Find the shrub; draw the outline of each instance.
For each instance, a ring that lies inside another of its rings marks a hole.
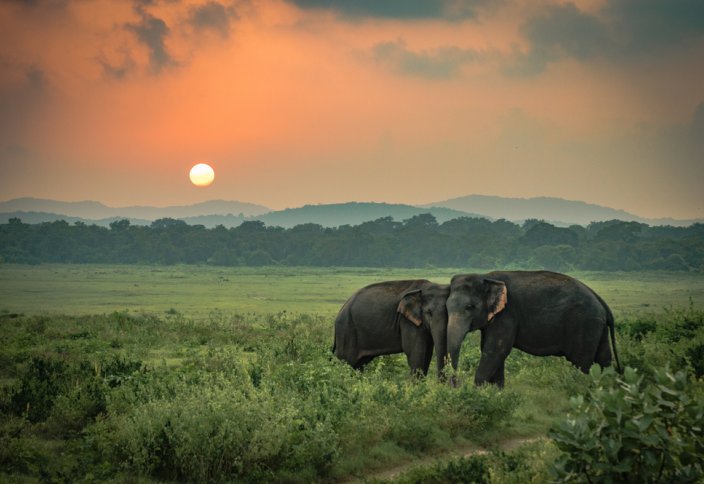
[[[49,416],[56,398],[62,390],[66,371],[66,366],[63,361],[42,357],[33,357],[30,361],[26,370],[21,377],[20,386],[11,397],[11,409],[17,415],[26,415],[29,421],[33,423],[45,421]]]
[[[671,372],[668,367],[652,370],[652,378],[647,378],[628,366],[621,377],[611,368],[601,371],[594,366],[591,373],[595,385],[586,395],[572,398],[573,413],[565,420],[557,424],[549,434],[563,453],[554,464],[553,472],[558,479],[566,481],[615,482],[696,482],[704,477],[704,401],[701,383],[690,381],[685,371]]]
[[[126,414],[113,417],[92,427],[91,437],[99,452],[109,460],[123,465],[127,470],[160,478],[203,482],[224,479],[274,479],[279,471],[295,472],[308,477],[323,472],[337,454],[336,436],[325,421],[317,420],[313,414],[298,409],[298,404],[285,395],[277,396],[267,392],[245,392],[213,380],[210,384],[182,388],[182,392],[173,398],[156,400],[134,407]]]
[[[416,468],[399,477],[395,482],[399,484],[442,484],[447,483],[488,484],[490,480],[488,457],[480,455],[473,455],[475,456],[457,458],[430,466]]]

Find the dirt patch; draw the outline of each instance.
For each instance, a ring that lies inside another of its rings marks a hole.
[[[472,446],[458,447],[447,453],[421,458],[407,463],[398,465],[391,468],[376,471],[361,478],[354,478],[343,482],[350,484],[376,480],[385,481],[394,479],[404,473],[416,467],[423,467],[428,466],[440,461],[455,457],[468,457],[474,455],[479,455],[488,454],[493,449],[497,448],[503,451],[510,451],[526,444],[538,441],[542,437],[532,437],[526,438],[518,438],[510,439],[491,447],[490,449],[476,446]]]

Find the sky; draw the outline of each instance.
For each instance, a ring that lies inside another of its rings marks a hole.
[[[0,201],[25,196],[69,201],[96,200],[111,206],[186,204],[214,199],[246,201],[277,209],[308,204],[358,201],[421,204],[472,194],[523,197],[550,196],[605,205],[648,217],[704,218],[704,3],[700,0],[597,0],[577,2],[521,0],[196,0],[3,0],[0,4]],[[198,162],[207,162],[215,169],[215,182],[205,189],[191,185],[188,170]]]

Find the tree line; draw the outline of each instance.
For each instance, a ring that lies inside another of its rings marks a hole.
[[[592,223],[587,226],[558,227],[544,221],[532,220],[519,224],[508,221],[466,217],[450,220],[441,224],[431,214],[421,214],[400,222],[387,217],[353,226],[345,225],[333,229],[310,223],[288,229],[266,225],[259,221],[249,221],[229,230],[221,225],[211,229],[168,218],[156,220],[149,226],[131,225],[128,220],[115,221],[108,227],[60,221],[26,225],[17,217],[0,226],[0,257],[4,262],[29,264],[48,263],[198,264],[229,266],[294,265],[305,266],[410,267],[468,267],[480,269],[503,268],[524,269],[626,271],[649,270],[700,271],[704,269],[704,224],[695,224],[688,227],[655,226],[616,220]]]

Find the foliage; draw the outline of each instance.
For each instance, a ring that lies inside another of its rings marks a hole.
[[[468,483],[486,483],[495,482],[505,484],[543,483],[550,480],[549,463],[557,454],[557,449],[552,443],[545,440],[525,443],[518,448],[507,452],[495,451],[485,454],[477,454],[440,460],[434,464],[414,467],[391,481],[395,484]]]
[[[652,375],[644,375],[627,366],[622,377],[611,368],[602,372],[595,367],[592,371],[594,385],[585,396],[572,397],[573,412],[568,419],[557,424],[550,434],[563,453],[554,465],[555,476],[561,481],[616,482],[699,482],[704,476],[704,393],[701,382],[692,381],[683,370],[673,372],[667,367],[652,369]]]
[[[544,434],[551,425],[565,418],[571,396],[588,393],[595,384],[561,358],[537,358],[515,350],[506,361],[507,386],[502,392],[492,387],[474,388],[470,382],[479,357],[479,334],[467,337],[460,367],[461,386],[455,390],[431,376],[420,380],[410,378],[403,355],[379,357],[360,373],[330,355],[333,312],[354,289],[374,280],[419,276],[408,269],[230,268],[190,267],[5,266],[1,276],[21,289],[5,302],[41,283],[81,305],[113,303],[86,307],[87,315],[24,315],[27,305],[0,311],[0,481],[67,481],[88,480],[138,482],[165,481],[296,482],[335,481],[368,476],[376,469],[437,456],[461,446],[493,443]],[[669,365],[674,371],[700,371],[704,363],[704,312],[693,305],[679,308],[687,294],[699,294],[697,275],[647,273],[635,275],[592,273],[585,275],[612,304],[617,315],[617,342],[623,362],[645,376],[640,388],[649,388],[656,381],[649,368]],[[474,462],[439,463],[426,475],[437,481],[483,479],[493,482],[546,482],[559,450],[543,440],[506,453],[492,453]],[[125,302],[143,295],[136,310],[116,310],[115,294],[125,294]],[[641,305],[660,293],[676,306],[658,310]],[[701,384],[689,379],[684,394],[701,399]],[[72,294],[58,291],[69,282],[79,284]],[[194,318],[188,307],[199,304],[206,308]],[[422,271],[443,280],[449,271]],[[641,288],[650,283],[647,298]],[[619,316],[628,307],[629,317]]]
[[[212,320],[199,323],[171,314],[162,317],[115,312],[104,316],[70,317],[17,317],[6,327],[0,352],[6,364],[0,372],[6,384],[0,404],[0,439],[4,446],[0,455],[5,471],[17,475],[45,475],[49,479],[75,480],[87,473],[103,481],[123,476],[192,481],[272,481],[307,482],[346,474],[385,462],[390,455],[397,459],[451,446],[454,439],[480,439],[504,425],[520,401],[513,392],[465,385],[456,390],[432,377],[421,380],[411,378],[403,357],[378,358],[361,374],[331,356],[329,319],[285,313],[227,318],[215,314]],[[51,449],[50,441],[64,441],[62,458]]]
[[[622,338],[623,343],[619,347],[623,363],[637,369],[642,372],[648,372],[651,367],[663,366],[668,363],[675,370],[690,368],[694,371],[695,377],[702,377],[704,373],[704,310],[694,308],[694,304],[691,300],[688,308],[666,309],[663,314],[656,316],[631,318],[621,321],[618,328],[622,334],[629,338]]]
[[[489,484],[490,478],[488,460],[485,456],[475,455],[476,456],[457,458],[430,466],[416,468],[393,481],[398,484]]]
[[[399,223],[388,217],[354,226],[345,225],[329,229],[309,222],[289,229],[265,226],[261,221],[248,221],[235,228],[216,227],[211,229],[168,218],[156,220],[149,226],[135,226],[124,220],[112,222],[109,228],[81,223],[70,225],[63,220],[38,224],[25,224],[16,218],[0,227],[0,256],[5,262],[31,264],[51,262],[87,263],[206,264],[222,266],[258,266],[270,265],[375,267],[458,267],[466,265],[479,268],[508,267],[566,270],[643,270],[700,271],[704,266],[704,224],[695,224],[689,227],[652,227],[634,222],[615,221],[594,223],[585,228],[577,226],[566,228],[535,220],[521,226],[505,220],[491,221],[481,218],[458,218],[439,224],[431,214],[421,214]]]

